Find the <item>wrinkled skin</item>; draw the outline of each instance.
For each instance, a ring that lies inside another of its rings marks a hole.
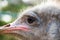
[[[21,16],[15,21],[11,23],[8,27],[10,26],[20,25],[24,25],[22,26],[28,27],[29,30],[22,30],[24,29],[20,30],[13,30],[9,33],[7,34],[12,34],[12,33],[19,36],[22,36],[22,40],[60,40],[60,9],[56,7],[53,5],[48,5],[48,7],[45,3],[44,6],[40,5],[32,8],[29,10],[27,10],[21,14]],[[1,32],[4,33],[4,32],[5,31]],[[17,27],[19,26],[15,26]]]

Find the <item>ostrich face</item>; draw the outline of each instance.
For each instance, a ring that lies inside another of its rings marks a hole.
[[[32,40],[48,40],[50,37],[51,39],[55,38],[55,37],[59,32],[58,31],[60,27],[59,28],[60,24],[60,17],[59,19],[60,13],[60,9],[56,8],[57,7],[47,6],[43,7],[42,5],[42,7],[38,6],[39,7],[35,7],[31,9],[24,12],[23,11],[23,15],[22,13],[21,16],[15,21],[10,24],[9,27],[5,27],[1,28],[2,32],[0,33],[11,33],[9,34],[15,33],[21,35],[26,38]],[[57,35],[57,37],[58,37],[58,36]],[[43,38],[42,39],[42,37],[43,37]]]

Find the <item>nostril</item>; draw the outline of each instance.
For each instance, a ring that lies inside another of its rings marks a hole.
[[[5,27],[9,27],[11,25],[9,24],[5,25],[3,26]]]

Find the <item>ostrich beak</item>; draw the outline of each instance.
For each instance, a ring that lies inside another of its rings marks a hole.
[[[21,25],[13,26],[9,24],[1,27],[0,28],[0,33],[4,33],[2,34],[8,33],[12,33],[14,31],[19,31],[20,30],[25,31],[29,31],[29,28],[25,25]]]

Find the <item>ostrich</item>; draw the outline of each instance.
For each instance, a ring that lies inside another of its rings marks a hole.
[[[47,1],[46,3],[41,3],[40,5],[36,6],[24,11],[20,16],[19,18],[18,18],[13,22],[9,24],[2,27],[0,27],[0,34],[12,34],[10,35],[14,34],[14,36],[17,35],[19,37],[23,37],[20,39],[25,40],[60,40],[60,8],[59,3],[60,1],[58,0],[49,0],[51,1]]]

